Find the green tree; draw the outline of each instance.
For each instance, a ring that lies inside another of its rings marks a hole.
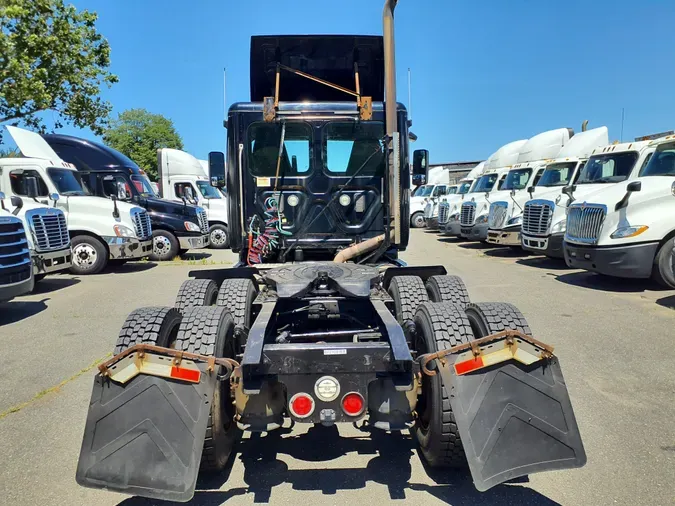
[[[119,151],[130,158],[148,173],[153,180],[157,180],[157,149],[164,148],[183,149],[183,143],[171,120],[159,114],[153,114],[144,109],[131,109],[121,113],[116,120],[111,121],[110,127],[105,131],[103,137],[104,143]]]
[[[63,0],[0,0],[0,123],[26,126],[44,133],[45,129],[40,113],[52,110],[56,128],[62,127],[64,122],[80,127],[90,127],[96,134],[101,134],[111,111],[111,105],[100,97],[101,86],[109,87],[119,79],[108,71],[110,63],[110,47],[104,37],[96,31],[97,14],[86,10],[78,11],[73,5],[64,5]]]

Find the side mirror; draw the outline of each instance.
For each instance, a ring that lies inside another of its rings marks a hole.
[[[615,211],[618,211],[623,208],[627,207],[631,193],[633,192],[637,192],[641,191],[641,181],[633,181],[627,185],[626,189],[626,193],[622,199],[615,205]]]
[[[534,193],[535,189],[535,187],[533,186],[529,186],[527,190],[530,194]]]
[[[510,193],[511,197],[514,197],[516,193],[516,190],[514,189],[512,189]]]
[[[626,189],[628,193],[629,192],[637,192],[641,191],[641,181],[634,181],[630,183],[629,183]]]
[[[208,156],[209,174],[210,184],[215,187],[220,188],[224,187],[226,185],[225,164],[225,155],[221,152],[210,152]]]
[[[576,192],[576,185],[569,185],[571,186],[566,186],[562,188],[562,193],[571,198],[573,198],[573,194],[575,190]]]
[[[117,219],[120,217],[119,210],[117,204],[118,196],[115,194],[111,194],[110,197],[113,202],[113,212],[112,214],[115,219]]]
[[[426,176],[428,167],[429,151],[427,150],[415,150],[413,153],[413,176]]]
[[[25,186],[26,196],[33,199],[37,198],[39,194],[39,190],[37,178],[33,176],[24,176],[24,182]]]
[[[50,194],[49,195],[49,199],[53,201],[55,208],[57,202],[60,198],[59,194],[57,193],[52,193]]]
[[[23,201],[21,197],[16,196],[12,196],[10,199],[10,203],[15,209],[16,210],[12,213],[16,215],[18,212],[23,206]]]

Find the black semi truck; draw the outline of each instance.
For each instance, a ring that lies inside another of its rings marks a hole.
[[[360,423],[363,430],[411,431],[426,462],[432,467],[469,468],[479,491],[533,472],[583,466],[586,457],[558,359],[550,346],[536,340],[522,313],[509,303],[472,303],[463,282],[440,266],[408,266],[398,257],[409,242],[407,112],[396,100],[393,30],[394,0],[387,1],[383,10],[384,37],[338,36],[253,36],[251,50],[251,103],[232,105],[227,118],[227,173],[224,153],[209,154],[210,184],[229,189],[231,246],[241,259],[236,267],[193,271],[180,288],[174,307],[146,307],[132,312],[123,326],[112,358],[100,366],[94,383],[76,477],[81,485],[155,498],[186,501],[193,496],[198,474],[223,471],[242,431],[271,432],[288,422],[313,424]]]
[[[153,234],[153,252],[150,259],[160,261],[171,260],[191,249],[202,249],[208,247],[208,221],[205,210],[190,204],[186,199],[182,204],[163,199],[156,195],[145,172],[133,161],[115,149],[93,141],[61,134],[47,134],[42,137],[64,161],[71,163],[76,167],[87,187],[93,195],[109,198],[113,195],[118,199],[132,202],[146,209],[151,219]]]

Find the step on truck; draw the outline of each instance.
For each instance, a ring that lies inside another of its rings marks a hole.
[[[61,159],[39,134],[15,127],[7,126],[8,131],[21,151],[22,157],[0,158],[0,187],[9,198],[20,197],[24,202],[37,200],[39,204],[50,205],[64,212],[70,241],[72,273],[82,275],[100,273],[111,261],[116,262],[141,259],[150,255],[152,247],[150,219],[144,209],[122,202],[92,196],[83,184],[76,169],[70,164]],[[38,244],[44,239],[36,236]]]
[[[112,358],[101,365],[94,379],[76,477],[81,485],[161,499],[188,501],[193,495],[198,474],[224,471],[241,431],[273,432],[289,421],[299,424],[359,424],[363,432],[411,430],[425,461],[434,468],[468,468],[479,491],[533,472],[582,466],[586,458],[559,360],[550,346],[537,340],[522,314],[508,303],[472,303],[461,280],[440,266],[408,267],[398,257],[409,241],[407,111],[396,102],[393,39],[393,0],[384,5],[384,36],[256,36],[251,39],[251,102],[231,105],[227,120],[227,172],[224,153],[209,153],[210,183],[229,188],[230,247],[241,259],[235,267],[193,271],[180,288],[174,307],[147,307],[132,312],[123,326]],[[313,74],[292,66],[301,60]]]
[[[82,179],[94,195],[109,199],[114,195],[117,200],[143,208],[149,216],[152,228],[152,249],[149,259],[156,261],[168,261],[192,249],[202,249],[208,246],[208,222],[206,212],[203,208],[194,206],[186,199],[181,203],[159,198],[156,194],[146,173],[133,161],[115,149],[93,141],[76,137],[58,134],[50,134],[42,136],[62,159],[76,167]]]
[[[33,267],[23,222],[4,207],[4,195],[0,193],[0,303],[9,301],[16,297],[29,293],[33,290],[34,284]]]
[[[673,242],[675,238],[675,136],[671,135],[649,143],[649,149],[655,149],[649,161],[636,178],[602,188],[584,198],[583,202],[574,202],[568,209],[565,238],[563,245],[565,259],[568,266],[623,278],[649,278],[666,287],[675,288],[675,275],[673,271]]]
[[[176,201],[190,199],[192,203],[204,209],[208,220],[209,246],[215,249],[224,249],[229,246],[227,220],[227,197],[210,184],[207,171],[201,161],[190,154],[180,150],[166,148],[158,149],[158,173],[160,196],[165,199]]]

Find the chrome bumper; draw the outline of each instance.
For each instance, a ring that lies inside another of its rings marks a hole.
[[[150,238],[141,241],[135,238],[105,237],[105,239],[109,249],[111,259],[137,259],[145,257],[152,253],[152,239]]]
[[[72,257],[71,248],[62,250],[42,253],[35,251],[31,251],[31,255],[33,263],[33,271],[34,275],[48,274],[70,268],[72,264]]]
[[[507,231],[501,230],[495,230],[489,229],[487,236],[487,242],[491,244],[509,246],[521,246],[521,234],[520,230]]]
[[[180,249],[202,249],[208,247],[209,243],[209,235],[203,235],[201,236],[187,236],[179,237],[179,245]]]

